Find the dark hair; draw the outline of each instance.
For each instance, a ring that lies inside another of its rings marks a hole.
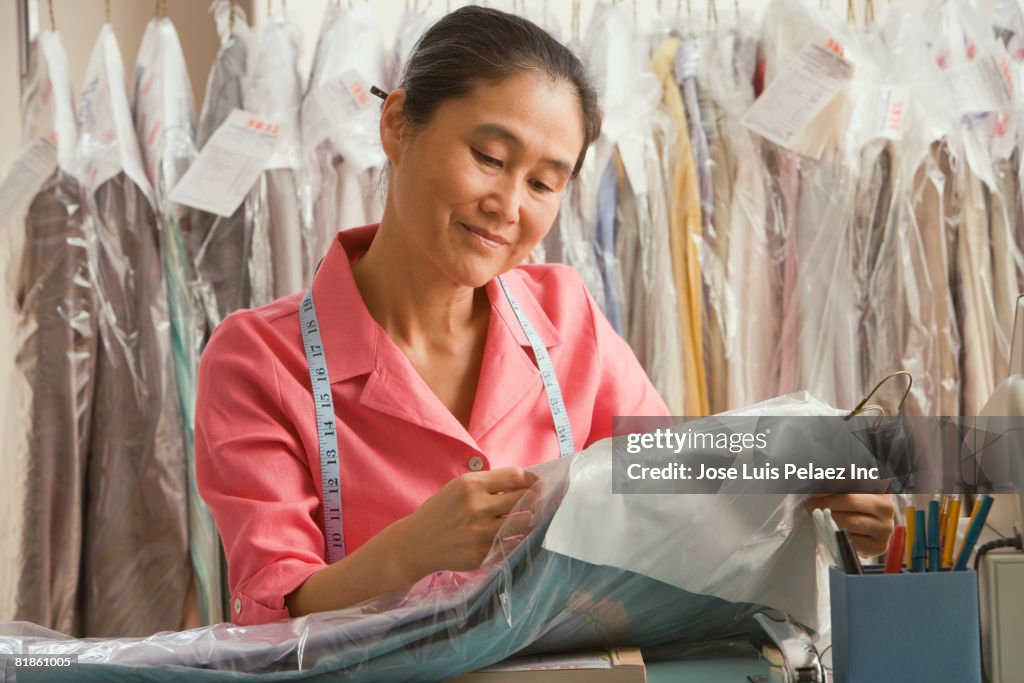
[[[596,94],[579,59],[567,48],[534,23],[511,14],[477,6],[467,6],[450,13],[431,26],[418,41],[405,68],[400,88],[405,90],[404,112],[407,120],[415,129],[427,125],[439,106],[446,100],[468,96],[479,82],[494,82],[527,71],[543,71],[554,80],[567,81],[575,89],[583,116],[584,144],[573,170],[574,177],[581,168],[587,149],[600,133],[600,115]]]

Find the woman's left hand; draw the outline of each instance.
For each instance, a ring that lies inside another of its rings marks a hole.
[[[895,505],[891,493],[851,493],[849,494],[816,494],[809,496],[804,505],[810,511],[814,509],[830,509],[833,519],[838,527],[847,529],[858,554],[867,557],[882,555],[886,551],[890,537],[894,529]]]

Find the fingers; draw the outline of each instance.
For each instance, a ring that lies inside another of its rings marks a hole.
[[[875,556],[885,552],[894,527],[895,505],[890,494],[829,494],[811,496],[805,501],[805,505],[809,510],[830,508],[833,519],[838,527],[847,529],[858,552],[865,556]]]
[[[483,485],[486,491],[490,493],[496,493],[518,489],[527,489],[539,479],[538,475],[518,467],[507,467],[490,471],[464,475],[479,480]]]

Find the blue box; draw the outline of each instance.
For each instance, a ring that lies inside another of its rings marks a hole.
[[[832,628],[832,658],[835,683],[937,683],[981,683],[979,612],[977,577],[975,571],[885,574],[880,569],[866,568],[863,575],[847,574],[833,565],[829,574]]]

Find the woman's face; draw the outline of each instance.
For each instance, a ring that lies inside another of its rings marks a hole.
[[[403,115],[404,92],[395,91],[385,105],[381,123],[382,143],[392,165],[389,202],[403,241],[428,260],[447,278],[459,285],[478,287],[523,261],[551,227],[584,140],[581,108],[572,86],[539,73],[521,73],[496,83],[481,83],[466,97],[448,100],[439,106],[430,122],[420,130],[411,131]]]

